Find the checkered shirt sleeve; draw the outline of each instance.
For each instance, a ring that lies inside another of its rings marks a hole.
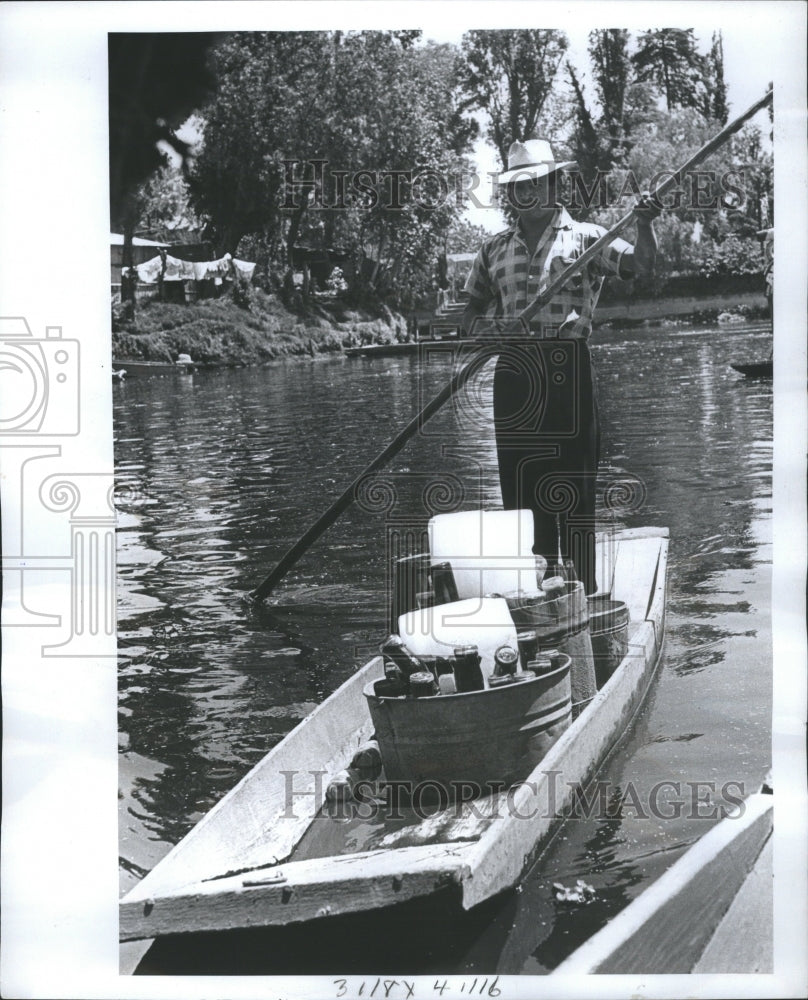
[[[617,237],[601,250],[600,254],[590,265],[594,273],[604,277],[611,275],[619,276],[622,262],[624,257],[627,253],[633,253],[633,246],[622,238]],[[597,225],[585,223],[576,223],[575,228],[581,238],[583,245],[582,249],[586,250],[589,246],[606,233],[605,229]]]
[[[474,262],[464,289],[472,299],[489,305],[487,313],[501,317],[516,318],[538,295],[544,286],[557,278],[572,261],[581,255],[606,232],[603,228],[589,223],[577,223],[563,210],[531,259],[525,243],[516,230],[509,230],[491,237],[482,246]],[[603,280],[607,275],[618,274],[626,254],[633,252],[632,245],[616,238],[608,244],[595,259],[569,280],[531,320],[531,329],[541,337],[557,336],[563,325],[565,336],[588,337]]]

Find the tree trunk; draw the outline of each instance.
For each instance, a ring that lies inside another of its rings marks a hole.
[[[287,264],[287,269],[284,281],[284,301],[288,306],[294,297],[294,272],[293,251],[299,235],[301,223],[306,210],[305,205],[300,205],[295,211],[291,218],[285,241]]]
[[[121,288],[121,302],[124,315],[127,319],[134,320],[136,308],[136,288],[137,278],[134,271],[133,246],[133,236],[135,224],[135,216],[131,207],[125,212],[124,221]]]

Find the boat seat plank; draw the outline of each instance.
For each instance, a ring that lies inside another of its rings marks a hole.
[[[395,904],[417,896],[428,895],[469,876],[466,845],[446,846],[413,847],[375,853],[371,852],[288,863],[266,874],[263,883],[259,875],[244,875],[196,883],[155,899],[124,901],[120,909],[120,940],[134,940],[167,934],[285,924]]]

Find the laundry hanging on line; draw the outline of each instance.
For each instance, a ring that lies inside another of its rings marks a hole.
[[[218,260],[197,262],[181,260],[166,254],[165,261],[165,272],[162,276],[164,281],[206,280],[212,279],[218,283],[232,273],[233,267],[250,281],[256,266],[255,263],[235,259],[228,253]],[[162,258],[158,255],[135,267],[139,282],[153,284],[159,281],[163,268]]]

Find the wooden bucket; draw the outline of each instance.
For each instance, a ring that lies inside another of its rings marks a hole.
[[[597,690],[592,644],[590,637],[588,608],[583,583],[578,581],[567,584],[567,592],[552,601],[540,600],[540,592],[505,595],[512,618],[517,629],[530,629],[536,631],[541,651],[555,648],[571,657],[571,690],[574,718],[578,715],[594,696]]]
[[[629,614],[626,604],[603,596],[597,596],[588,598],[589,626],[598,689],[604,686],[628,652],[628,636]]]
[[[378,698],[370,684],[364,690],[382,757],[387,780],[410,782],[410,791],[425,798],[453,800],[460,792],[459,782],[473,783],[475,794],[485,794],[525,778],[571,723],[570,659],[566,656],[562,667],[534,678],[486,690],[421,698]],[[461,795],[471,798],[467,785]],[[417,786],[430,782],[420,793]]]

